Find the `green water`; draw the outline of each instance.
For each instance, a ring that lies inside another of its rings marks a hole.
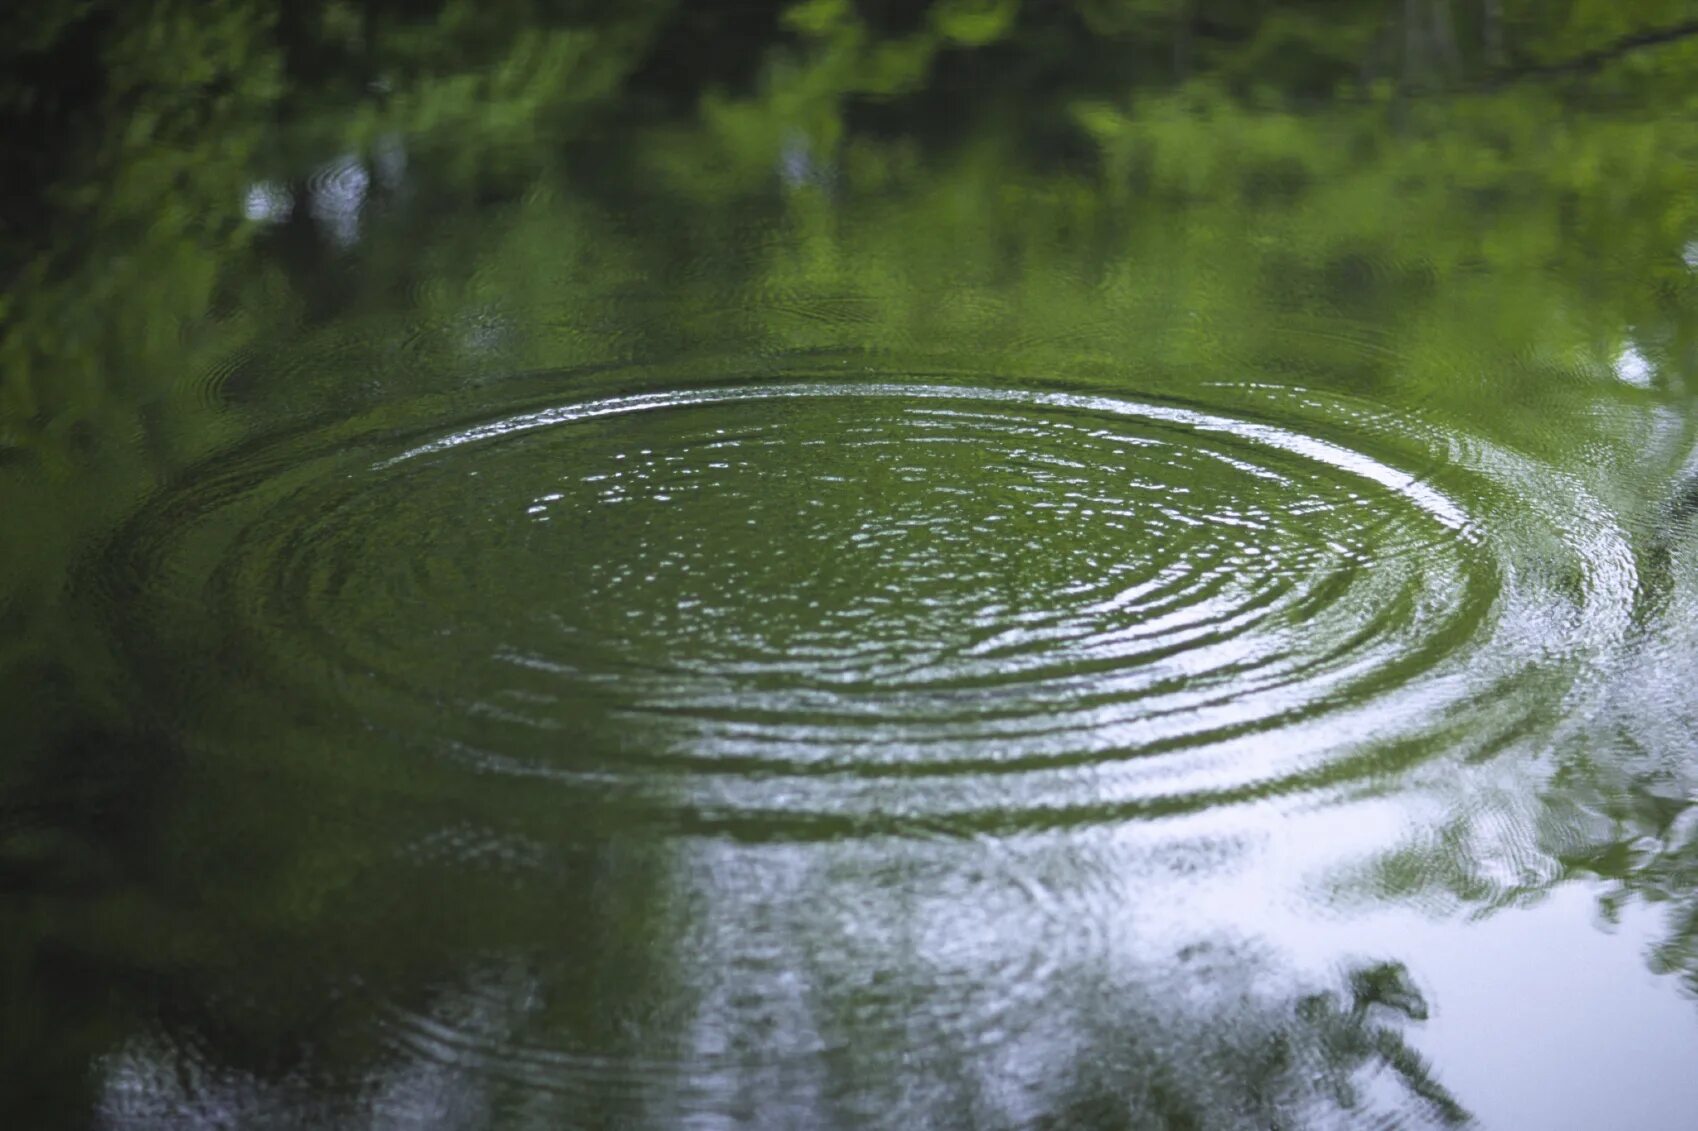
[[[826,1],[731,8],[265,3],[73,7],[18,18],[0,94],[17,179],[0,198],[0,1125],[22,1128],[1686,1128],[1698,1116],[1698,256],[1698,51],[1682,3],[1320,5],[948,2],[906,12]]]

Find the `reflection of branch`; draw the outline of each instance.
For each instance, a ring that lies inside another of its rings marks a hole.
[[[1607,46],[1556,62],[1515,67],[1500,72],[1494,77],[1498,81],[1507,81],[1522,77],[1570,73],[1585,73],[1595,71],[1618,58],[1640,48],[1662,45],[1698,35],[1698,20],[1665,28],[1628,35]]]
[[[1384,1061],[1416,1095],[1426,1102],[1441,1121],[1448,1126],[1460,1126],[1473,1122],[1473,1116],[1434,1076],[1430,1064],[1421,1054],[1409,1046],[1403,1036],[1394,1030],[1383,1028],[1374,1032],[1371,1038],[1374,1049]]]

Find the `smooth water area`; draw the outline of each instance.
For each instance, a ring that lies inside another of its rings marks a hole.
[[[17,1128],[1685,1128],[1698,1096],[1698,149],[1683,45],[1565,84],[1532,15],[1506,27],[1530,80],[1442,85],[1426,70],[1335,100],[1243,90],[1218,25],[1197,22],[1199,71],[1125,94],[1090,63],[1143,47],[1127,14],[1060,86],[962,61],[1041,59],[1048,40],[1007,38],[1015,5],[947,5],[918,31],[813,2],[757,33],[725,16],[675,28],[655,7],[544,32],[490,16],[482,61],[394,46],[381,86],[335,87],[341,54],[267,55],[299,27],[208,40],[234,86],[173,104],[161,55],[151,136],[74,117],[95,189],[43,142],[40,241],[13,225],[0,335],[0,1121]],[[692,35],[755,67],[733,83],[679,46]],[[103,63],[116,89],[148,53]]]

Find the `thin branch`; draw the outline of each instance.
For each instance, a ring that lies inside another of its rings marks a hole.
[[[1698,35],[1698,20],[1663,28],[1636,33],[1622,38],[1607,46],[1560,61],[1509,68],[1493,76],[1498,81],[1535,76],[1594,72],[1619,58],[1639,49],[1664,45]]]

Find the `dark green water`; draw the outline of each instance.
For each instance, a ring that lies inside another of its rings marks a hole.
[[[15,1128],[1685,1128],[1698,1116],[1698,104],[1683,5],[1302,4],[1275,18],[1228,5],[946,3],[908,13],[817,1],[713,11],[501,5],[140,5],[24,17],[0,98],[20,178],[0,204],[0,1123]]]

